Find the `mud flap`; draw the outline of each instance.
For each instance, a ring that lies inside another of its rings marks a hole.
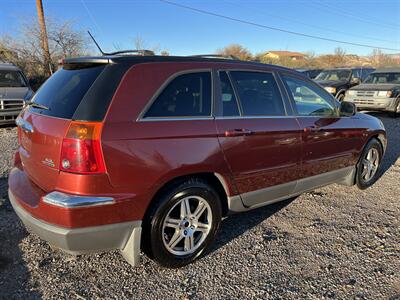
[[[128,263],[134,267],[138,265],[140,260],[140,248],[141,234],[142,228],[140,227],[135,227],[132,231],[131,235],[130,236],[123,249],[121,249],[121,253],[122,255]]]

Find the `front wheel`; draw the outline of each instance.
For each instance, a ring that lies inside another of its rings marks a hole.
[[[383,150],[381,145],[379,141],[375,139],[371,139],[365,147],[360,158],[360,160],[357,166],[356,182],[358,187],[361,189],[365,189],[369,187],[375,183],[378,178],[378,170],[381,163],[382,158],[383,154]]]
[[[400,115],[400,97],[397,101],[396,107],[394,111],[390,113],[391,117],[396,118]]]
[[[142,236],[143,239],[150,238],[150,244],[151,256],[160,264],[164,266],[173,268],[183,266],[192,262],[213,242],[220,225],[222,212],[220,200],[218,194],[213,187],[206,182],[200,179],[188,179],[167,190],[158,200],[154,206],[146,232],[151,236],[149,237]]]

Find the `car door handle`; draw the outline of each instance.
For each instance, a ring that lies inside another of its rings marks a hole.
[[[226,137],[243,136],[251,135],[252,133],[253,132],[247,129],[232,129],[234,130],[229,130],[225,131],[225,135]]]
[[[321,127],[313,126],[309,126],[304,128],[304,132],[309,133],[313,132],[317,132],[321,130]]]

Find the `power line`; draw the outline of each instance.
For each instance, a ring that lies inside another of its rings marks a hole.
[[[292,31],[276,27],[269,26],[241,19],[235,18],[220,14],[184,5],[173,2],[166,0],[159,0],[160,2],[189,10],[197,12],[202,14],[209,15],[217,17],[224,19],[233,21],[257,27],[286,33],[294,35],[306,37],[320,40],[338,43],[356,46],[375,49],[379,49],[393,51],[400,51],[400,49],[392,48],[381,47],[372,45],[356,43],[345,41],[327,38],[319,36]]]
[[[84,1],[85,0],[81,0],[81,2],[90,18],[97,29],[104,35],[104,33],[99,25],[95,19],[93,15],[90,11],[88,7]]]
[[[335,30],[324,27],[316,26],[315,24],[311,24],[305,23],[301,21],[274,15],[272,14],[267,13],[263,11],[262,15],[289,21],[291,22],[300,24],[308,27],[315,28],[321,31],[325,31],[330,32],[337,33],[345,35],[359,38],[367,40],[371,40],[390,43],[393,43],[397,45],[397,42],[393,42],[393,40],[388,40],[365,36],[353,34],[352,33]],[[238,4],[237,3],[227,2],[229,4],[233,6],[241,7],[241,8],[250,10],[259,14],[261,14],[260,10],[251,7]]]

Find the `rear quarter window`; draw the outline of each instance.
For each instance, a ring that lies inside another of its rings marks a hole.
[[[157,118],[180,117],[205,117],[211,115],[212,90],[211,85],[211,72],[199,72],[195,73],[183,74],[178,76],[169,83],[154,101],[146,113],[144,118]]]
[[[36,93],[33,99],[34,102],[49,108],[48,110],[30,107],[31,111],[44,115],[67,119],[72,119],[75,112],[85,95],[101,72],[104,70],[104,65],[100,66],[96,66],[79,69],[68,69],[62,68],[51,76]]]

